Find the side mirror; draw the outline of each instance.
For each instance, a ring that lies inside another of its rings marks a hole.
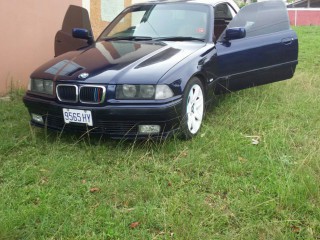
[[[93,42],[93,37],[91,32],[89,30],[82,28],[73,28],[72,31],[72,35],[74,38],[85,39],[91,42],[92,40]]]
[[[235,27],[237,28],[232,28],[226,29],[225,40],[227,41],[231,40],[244,38],[246,36],[246,32],[245,28],[241,27]]]

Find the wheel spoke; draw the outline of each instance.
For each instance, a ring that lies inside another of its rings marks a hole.
[[[196,122],[194,114],[191,119],[191,130],[195,129]]]
[[[196,111],[194,115],[195,119],[195,120],[200,121],[202,120],[202,112],[198,111]]]
[[[195,103],[197,101],[199,94],[200,88],[197,86],[195,86],[194,89],[193,103]]]
[[[203,106],[203,99],[202,98],[198,98],[196,102],[195,101],[195,106],[193,106],[197,109],[198,109]]]
[[[189,95],[190,99],[190,104],[192,105],[195,99],[194,90],[193,88],[192,88]]]
[[[187,105],[187,111],[186,109],[187,114],[191,113],[192,109],[192,105],[193,104],[189,103]]]
[[[188,129],[191,130],[192,130],[193,121],[192,118],[193,118],[192,115],[189,115],[188,118]]]

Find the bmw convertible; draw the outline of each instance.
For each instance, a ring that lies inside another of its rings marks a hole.
[[[201,129],[206,107],[216,95],[230,92],[292,78],[298,61],[298,42],[297,35],[290,27],[286,5],[281,1],[268,1],[249,4],[241,9],[231,0],[208,0],[162,1],[158,0],[133,5],[122,11],[105,29],[97,39],[93,39],[88,13],[82,11],[81,20],[64,21],[69,25],[58,32],[55,39],[55,57],[35,70],[31,75],[28,89],[23,100],[30,114],[32,125],[60,131],[72,131],[102,134],[115,138],[164,138],[174,133],[186,139],[194,137]]]

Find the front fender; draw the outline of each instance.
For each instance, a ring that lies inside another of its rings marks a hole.
[[[211,83],[214,78],[212,64],[214,57],[216,53],[215,45],[213,44],[208,44],[204,47],[198,50],[192,54],[188,57],[184,59],[167,72],[158,82],[158,84],[167,84],[173,86],[177,89],[179,83],[179,93],[183,94],[185,88],[188,82],[193,76],[197,76],[203,83],[206,93],[212,84]]]

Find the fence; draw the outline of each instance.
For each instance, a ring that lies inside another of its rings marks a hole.
[[[293,9],[288,9],[288,12],[290,20],[290,24],[293,26],[297,26],[308,25],[308,26],[312,25],[316,25],[320,26],[320,8],[312,8],[308,9],[304,8],[291,8]]]

